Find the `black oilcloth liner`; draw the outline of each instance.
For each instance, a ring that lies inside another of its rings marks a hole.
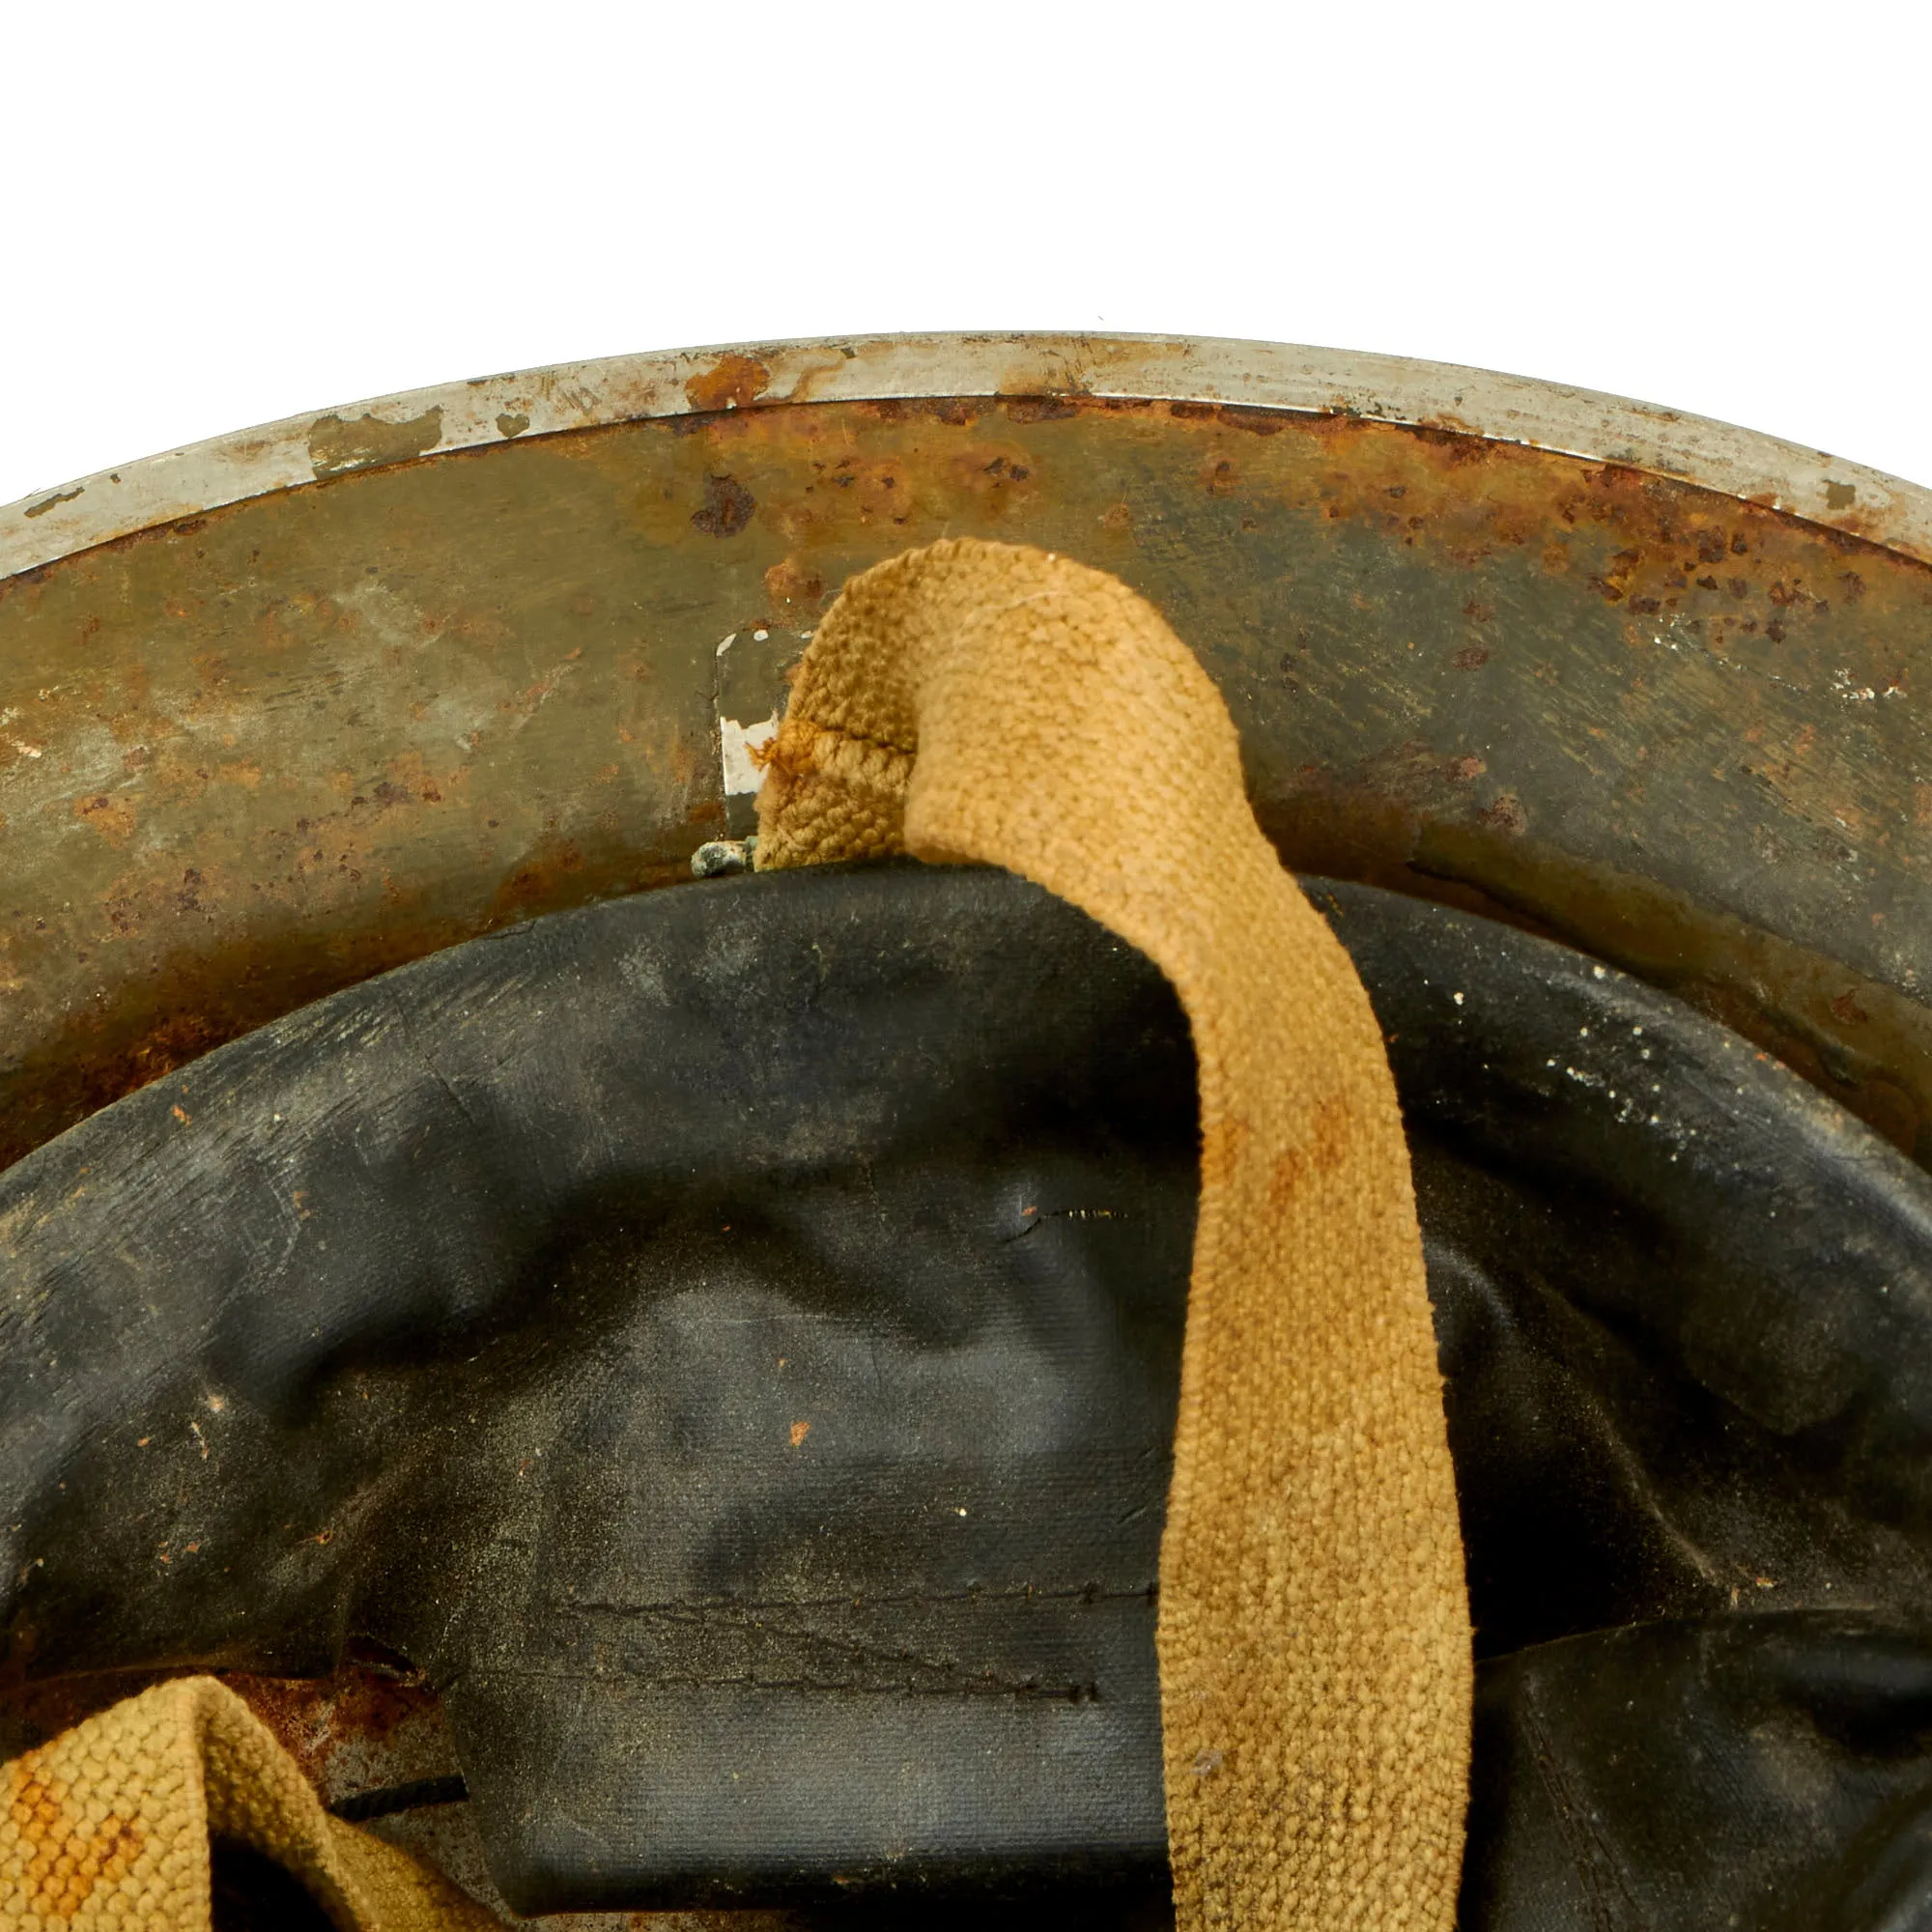
[[[357,1634],[405,1652],[440,1687],[499,1885],[520,1909],[1002,1890],[1065,1915],[1074,1893],[1159,1881],[1162,1847],[1152,1592],[1195,1193],[1192,1056],[1172,993],[1145,960],[1073,910],[1003,873],[895,867],[713,884],[552,918],[438,955],[295,1015],[108,1109],[0,1176],[0,1526],[7,1672],[17,1678],[166,1662],[319,1672]],[[1504,1932],[1645,1927],[1895,1932],[1932,1922],[1932,1182],[1746,1042],[1588,960],[1503,928],[1363,889],[1316,885],[1382,1017],[1411,1132],[1483,1659],[1463,1924]]]

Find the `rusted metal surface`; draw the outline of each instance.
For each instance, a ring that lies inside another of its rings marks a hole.
[[[1444,429],[1612,461],[1790,512],[1932,561],[1932,492],[1834,456],[1655,405],[1490,372],[1389,356],[1246,341],[1140,336],[981,334],[853,338],[631,355],[463,382],[256,428],[121,467],[0,507],[0,577],[128,533],[268,492],[412,457],[642,418],[804,403],[1011,396],[1151,397],[1350,416]]]
[[[12,1158],[107,1099],[325,990],[509,920],[681,877],[691,849],[726,829],[714,701],[724,638],[803,633],[850,571],[944,531],[1027,539],[1115,571],[1154,599],[1217,677],[1243,731],[1257,809],[1291,861],[1522,917],[1683,991],[1772,1046],[1921,1157],[1932,1105],[1932,1038],[1917,964],[1927,953],[1932,774],[1924,744],[1932,569],[1892,550],[1679,481],[1457,433],[1177,401],[1065,397],[723,408],[362,469],[147,531],[0,582],[0,1159]],[[754,379],[725,360],[717,386],[724,403]]]

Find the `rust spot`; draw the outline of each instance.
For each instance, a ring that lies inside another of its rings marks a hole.
[[[1521,801],[1513,793],[1505,792],[1498,795],[1479,815],[1479,823],[1513,838],[1520,837],[1527,831],[1527,815]]]
[[[224,1679],[276,1737],[311,1781],[326,1791],[335,1758],[345,1749],[380,1746],[408,1724],[435,1715],[439,1704],[435,1694],[400,1659],[378,1665],[351,1661],[329,1677],[311,1680],[287,1679],[244,1673],[226,1673]]]
[[[584,856],[574,839],[548,834],[509,874],[494,895],[492,909],[494,919],[527,916],[550,908],[570,895],[567,884],[584,871]]]
[[[730,537],[741,533],[751,523],[756,504],[752,493],[732,476],[712,474],[706,478],[704,503],[689,517],[692,526],[710,536]]]
[[[1009,420],[1018,426],[1070,418],[1081,413],[1078,401],[1065,397],[1016,397],[1004,400],[1004,412]]]
[[[1216,412],[1218,421],[1229,427],[1263,436],[1279,435],[1293,419],[1285,412],[1260,408],[1223,404]]]
[[[1230,1117],[1204,1132],[1200,1167],[1202,1187],[1225,1184],[1238,1166],[1251,1137],[1251,1129],[1247,1122],[1237,1117]]]
[[[765,571],[762,582],[773,611],[788,620],[815,613],[825,597],[825,584],[818,571],[795,555],[788,555]]]
[[[808,1420],[797,1420],[790,1425],[789,1434],[790,1447],[797,1448],[803,1444],[810,1433],[812,1424]]]
[[[1124,534],[1132,531],[1134,527],[1134,517],[1130,506],[1122,500],[1112,505],[1103,512],[1097,520],[1101,527],[1117,534]]]
[[[1278,1212],[1287,1208],[1296,1194],[1311,1178],[1333,1172],[1347,1156],[1352,1119],[1347,1102],[1339,1094],[1324,1095],[1315,1106],[1304,1138],[1275,1157],[1270,1179],[1270,1203]]]
[[[1484,647],[1471,645],[1459,650],[1452,659],[1453,667],[1461,671],[1479,668],[1490,661],[1491,652]]]
[[[1493,620],[1495,613],[1495,607],[1492,603],[1477,599],[1471,599],[1463,605],[1463,615],[1472,622],[1479,624],[1486,624]]]
[[[692,376],[684,385],[686,399],[694,412],[711,412],[747,407],[767,391],[772,374],[762,362],[739,353],[724,355],[705,370]]]
[[[114,846],[125,845],[135,828],[136,814],[132,804],[126,798],[108,794],[99,794],[77,801],[73,809],[74,815]]]
[[[30,1917],[72,1921],[99,1885],[115,1885],[126,1875],[146,1844],[145,1836],[131,1821],[110,1812],[93,1829],[70,1807],[71,1787],[42,1750],[33,1750],[7,1766],[6,1804],[10,1818],[29,1850],[15,1880],[17,1901]]]
[[[1034,468],[1017,440],[998,443],[979,440],[963,448],[940,469],[928,470],[923,495],[961,504],[972,515],[989,520],[1003,518],[1019,503],[1030,501],[1035,492]],[[846,474],[854,477],[859,520],[863,524],[886,515],[901,523],[921,504],[908,488],[904,466],[853,465],[843,461],[826,479],[835,488],[847,491]]]
[[[1831,1010],[1838,1018],[1848,1024],[1862,1025],[1869,1023],[1870,1015],[1859,1002],[1855,992],[1848,990],[1833,998],[1830,1002]]]
[[[319,418],[312,426],[308,438],[308,451],[314,474],[319,480],[350,471],[400,462],[427,453],[441,438],[442,410],[436,405],[419,415],[400,423],[387,422],[368,413],[350,420],[333,413]]]
[[[1607,602],[1620,603],[1629,593],[1630,580],[1643,560],[1641,553],[1634,550],[1624,550],[1613,554],[1603,572],[1590,576],[1589,582]]]

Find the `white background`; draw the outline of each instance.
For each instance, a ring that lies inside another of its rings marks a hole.
[[[248,5],[0,0],[0,148],[7,179],[0,285],[0,502],[180,442],[430,383],[606,354],[799,335],[980,327],[1222,333],[1406,354],[1567,381],[1741,422],[1932,485],[1932,5],[1707,4],[1379,5],[1116,4],[684,0],[673,6],[250,0]]]

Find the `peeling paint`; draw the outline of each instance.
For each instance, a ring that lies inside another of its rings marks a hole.
[[[750,725],[741,724],[737,720],[720,717],[723,785],[727,798],[757,794],[765,779],[763,767],[753,754],[767,746],[776,737],[781,722],[777,712]]]
[[[776,736],[788,694],[785,672],[804,653],[808,635],[765,624],[725,636],[714,652],[713,706],[717,722],[721,778],[727,830],[736,837],[750,837],[755,830],[754,801],[765,775],[756,753]]]
[[[369,412],[351,420],[332,413],[317,419],[310,428],[306,446],[314,477],[321,480],[352,470],[400,462],[428,452],[440,440],[443,411],[434,404],[418,415],[403,421],[388,421]]]
[[[725,353],[709,367],[693,375],[684,384],[685,397],[691,408],[699,412],[747,407],[770,389],[773,375],[765,363],[753,356],[737,353]]]

